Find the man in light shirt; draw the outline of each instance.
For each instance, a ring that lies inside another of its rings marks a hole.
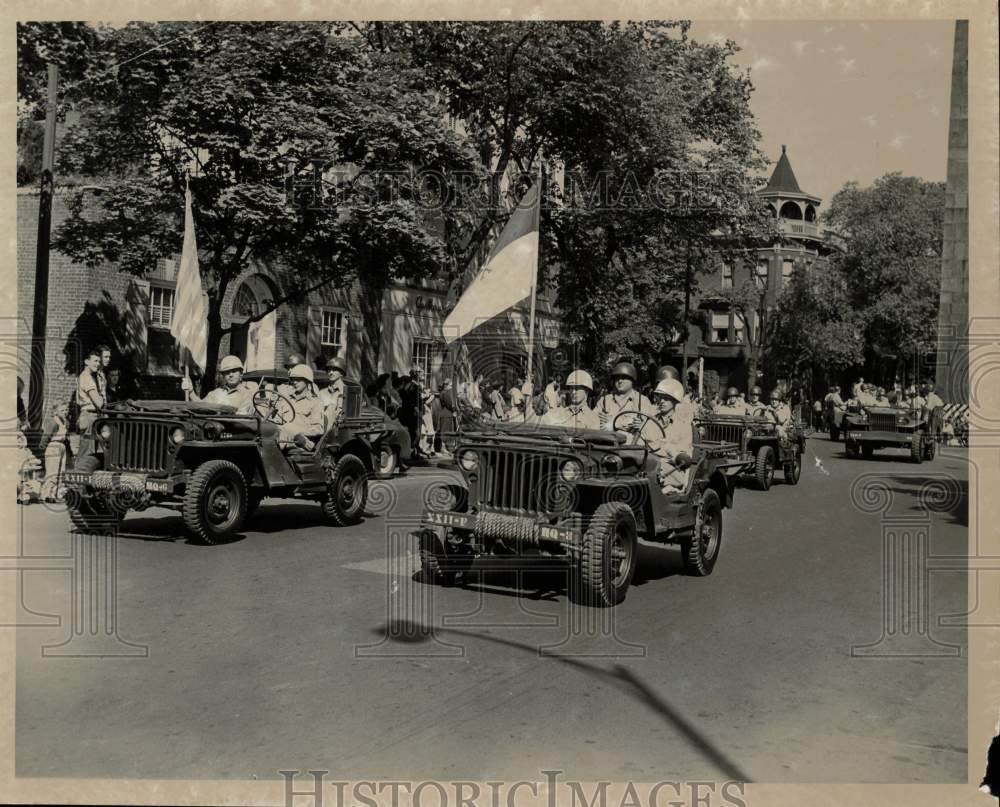
[[[541,418],[541,424],[565,427],[573,429],[600,429],[600,421],[596,412],[587,405],[587,398],[593,391],[593,380],[588,372],[581,370],[575,370],[568,375],[565,386],[566,406],[557,406],[548,410]]]

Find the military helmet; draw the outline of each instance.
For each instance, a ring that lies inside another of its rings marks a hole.
[[[314,380],[314,374],[312,368],[305,364],[300,363],[293,367],[289,372],[289,379],[302,379],[312,383]]]
[[[346,375],[346,365],[343,359],[338,357],[331,357],[326,363],[326,370],[328,371],[339,370],[342,374]]]
[[[295,366],[300,365],[304,363],[304,359],[298,354],[292,352],[287,358],[284,365],[285,369],[289,369]]]
[[[221,361],[219,365],[219,372],[226,373],[235,370],[243,371],[243,361],[234,355],[226,355]]]
[[[657,370],[656,379],[657,383],[666,379],[671,378],[680,381],[680,374],[678,370],[671,365],[664,365]]]
[[[661,395],[670,397],[676,402],[681,402],[684,397],[684,390],[679,380],[671,378],[667,378],[660,381],[654,391],[654,395],[660,396]]]
[[[638,373],[635,365],[629,362],[620,362],[612,368],[611,377],[613,378],[621,376],[630,378],[635,384],[638,380]]]
[[[762,393],[762,389],[758,386],[754,386],[751,390],[750,394],[760,396]]]
[[[581,370],[573,370],[568,376],[565,383],[565,387],[583,387],[592,392],[593,390],[593,381],[591,376],[588,372]]]
[[[727,389],[726,396],[728,398],[734,397],[738,397],[739,393],[738,388],[732,386]]]
[[[779,388],[775,388],[770,394],[770,398],[773,400],[782,400],[784,396],[783,395],[783,391]]]

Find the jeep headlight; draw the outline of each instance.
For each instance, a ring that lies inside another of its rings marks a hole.
[[[563,463],[560,469],[563,480],[571,482],[575,481],[581,477],[583,470],[581,463],[573,458]]]
[[[606,470],[612,473],[616,473],[622,470],[623,464],[622,458],[615,454],[608,454],[603,458],[602,463]]]
[[[180,427],[177,427],[172,430],[171,435],[171,439],[174,443],[178,445],[184,441],[185,437],[185,433],[184,429]]]
[[[203,425],[202,430],[206,438],[213,440],[218,439],[223,430],[221,424],[213,421],[208,421]]]
[[[107,441],[111,439],[112,434],[112,430],[109,424],[103,424],[100,429],[99,433],[102,440]]]
[[[459,454],[459,463],[462,469],[468,472],[471,472],[475,471],[479,463],[479,456],[475,451],[469,450],[465,450]]]

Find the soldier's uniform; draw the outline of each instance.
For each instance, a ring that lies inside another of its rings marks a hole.
[[[220,386],[208,393],[204,400],[206,402],[232,406],[236,408],[238,414],[249,414],[253,412],[253,396],[258,390],[258,384],[241,380],[235,387]]]
[[[289,422],[280,426],[278,440],[282,442],[293,442],[297,435],[301,434],[308,438],[313,439],[320,437],[324,433],[323,404],[308,386],[300,393],[293,391],[290,395],[286,396],[295,408],[295,417]]]
[[[580,405],[573,405],[557,407],[549,410],[541,417],[541,424],[546,425],[559,426],[574,429],[600,429],[600,420],[596,412],[584,403]]]
[[[658,480],[664,493],[678,492],[685,489],[691,472],[691,468],[679,469],[674,465],[675,458],[682,453],[692,456],[693,450],[693,431],[691,421],[678,412],[683,392],[679,381],[668,379],[660,382],[655,392],[673,398],[675,405],[671,412],[662,415],[657,407],[657,414],[650,420],[645,421],[638,433],[636,439],[642,438],[660,459],[658,474]]]
[[[713,413],[723,415],[734,415],[743,416],[751,414],[747,404],[737,399],[735,403],[731,404],[724,402],[714,407]]]
[[[341,414],[343,410],[346,387],[345,382],[343,378],[338,378],[330,383],[327,387],[320,392],[319,398],[324,408],[324,416],[328,425],[331,426]]]
[[[605,394],[597,404],[596,411],[599,418],[603,423],[606,430],[612,430],[612,423],[618,414],[625,411],[637,411],[651,415],[655,414],[656,409],[648,398],[636,389],[633,389],[623,395],[612,393]]]

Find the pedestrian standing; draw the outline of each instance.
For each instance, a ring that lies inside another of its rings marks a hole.
[[[78,430],[82,433],[86,432],[96,419],[99,411],[105,406],[104,389],[104,384],[101,379],[101,368],[102,358],[98,349],[90,350],[85,359],[85,365],[78,379],[77,392],[77,401],[79,409]]]
[[[42,496],[45,501],[50,502],[58,501],[59,479],[67,464],[69,431],[68,404],[60,403],[53,406],[50,414],[43,426],[43,433],[38,447],[44,456],[45,474],[42,489]]]

